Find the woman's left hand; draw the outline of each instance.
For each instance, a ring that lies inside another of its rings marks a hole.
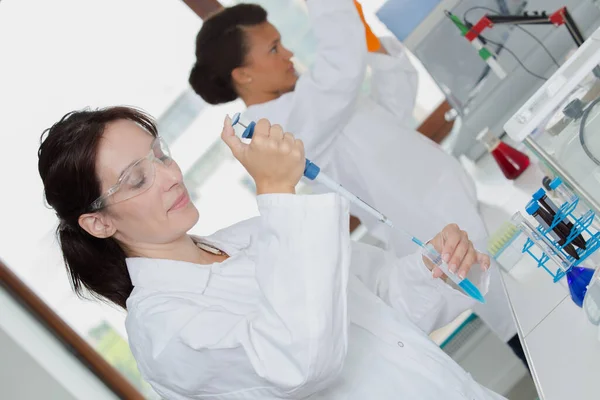
[[[489,256],[479,252],[475,249],[466,232],[461,230],[456,224],[449,224],[429,242],[442,256],[443,261],[447,263],[451,272],[457,273],[459,277],[465,278],[473,265],[479,264],[484,271],[490,268],[490,261]],[[440,269],[436,267],[427,259],[423,257],[424,262],[429,269],[433,271],[433,278],[445,277],[445,275]]]

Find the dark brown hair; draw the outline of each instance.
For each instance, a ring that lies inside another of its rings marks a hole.
[[[196,39],[196,62],[191,71],[189,78],[189,82],[194,91],[210,104],[219,104],[232,101],[238,98],[231,76],[233,70],[243,65],[248,50],[246,33],[244,27],[258,25],[267,21],[267,13],[261,6],[253,4],[240,4],[219,11],[204,21]]]
[[[46,201],[55,211],[59,219],[57,234],[73,289],[81,297],[87,288],[96,297],[107,300],[126,309],[126,301],[133,288],[126,265],[124,251],[114,238],[99,239],[89,234],[79,226],[78,219],[82,214],[89,212],[91,203],[100,196],[101,186],[96,170],[96,158],[99,142],[107,125],[118,120],[129,120],[138,124],[154,136],[158,135],[154,120],[142,111],[127,107],[111,107],[102,109],[74,111],[69,113],[42,134],[38,155],[38,169],[43,182]]]

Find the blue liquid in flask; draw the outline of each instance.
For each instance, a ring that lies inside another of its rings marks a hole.
[[[582,267],[576,266],[572,266],[566,274],[569,289],[572,300],[580,307],[582,307],[583,302],[587,289],[587,287],[592,278],[594,271],[593,269]]]

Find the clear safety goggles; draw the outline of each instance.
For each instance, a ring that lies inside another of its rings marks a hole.
[[[96,211],[110,205],[125,201],[146,192],[154,183],[156,173],[155,164],[159,163],[167,166],[171,165],[172,161],[170,151],[165,141],[160,137],[156,137],[153,141],[148,155],[136,161],[123,172],[115,185],[111,186],[106,192],[90,204],[90,211]]]

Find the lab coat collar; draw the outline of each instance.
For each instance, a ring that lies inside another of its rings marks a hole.
[[[161,259],[156,259],[137,257],[127,258],[126,262],[133,286],[163,291],[173,290],[176,291],[192,291],[202,293],[205,289],[209,279],[211,272],[215,265],[203,265],[180,261]]]
[[[202,293],[206,287],[212,272],[225,266],[227,261],[210,265],[203,265],[180,261],[164,259],[155,259],[139,257],[126,258],[127,267],[134,287],[141,287],[159,290],[181,290],[198,292]],[[259,221],[257,217],[218,231],[212,235],[205,237],[192,236],[194,241],[208,244],[224,252],[232,257],[251,245],[252,235]]]
[[[238,223],[232,226],[220,230],[209,236],[192,236],[196,242],[206,243],[224,252],[230,256],[234,256],[239,252],[249,247],[252,242],[252,236],[256,231],[257,227],[260,222],[259,218],[255,217]]]

